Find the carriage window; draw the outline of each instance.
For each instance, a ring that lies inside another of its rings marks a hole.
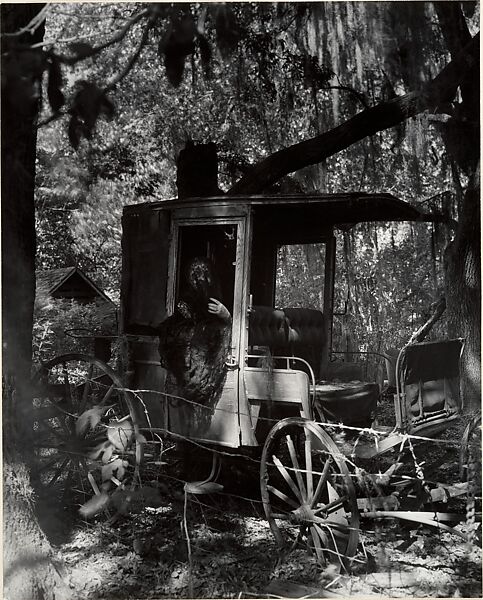
[[[186,293],[184,277],[187,266],[194,257],[202,257],[207,258],[212,262],[221,286],[221,300],[233,315],[236,256],[237,234],[237,225],[233,224],[225,225],[197,225],[181,226],[179,230],[179,254],[176,293],[177,300]]]
[[[294,244],[278,246],[275,291],[275,307],[302,307],[323,310],[324,296],[324,276],[325,254],[325,244],[320,243],[312,244]]]

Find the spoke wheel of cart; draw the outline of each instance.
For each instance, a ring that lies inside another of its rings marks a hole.
[[[39,493],[65,507],[82,507],[81,514],[92,516],[116,512],[115,494],[133,487],[138,479],[143,450],[142,438],[139,434],[138,421],[129,394],[124,391],[122,382],[113,370],[101,360],[82,354],[73,353],[59,356],[41,366],[34,379],[34,454],[36,462],[35,483]]]
[[[300,418],[289,418],[281,421],[272,428],[264,445],[261,464],[261,495],[266,516],[277,543],[288,548],[306,547],[322,566],[334,565],[349,571],[352,558],[356,552],[359,534],[359,515],[355,490],[345,458],[329,435],[316,423]]]
[[[482,487],[481,471],[482,463],[482,442],[481,413],[478,413],[471,417],[467,424],[461,441],[460,458],[459,464],[461,481],[466,482],[468,486],[466,501],[466,524],[471,526],[468,532],[468,536],[470,540],[481,541],[481,529],[479,529],[479,539],[476,535],[475,521],[476,513],[481,511]]]

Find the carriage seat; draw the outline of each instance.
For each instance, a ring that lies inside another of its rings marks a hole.
[[[460,360],[464,342],[460,339],[452,339],[418,343],[407,346],[401,351],[398,363],[398,371],[397,375],[402,393],[401,404],[403,425],[407,431],[411,433],[441,424],[458,414],[461,410],[460,383]]]
[[[326,342],[326,325],[325,318],[322,312],[314,309],[302,308],[292,308],[276,309],[264,306],[254,306],[250,315],[249,328],[249,346],[261,346],[268,347],[273,355],[295,356],[305,359],[313,369],[316,379],[320,374],[320,365],[324,346]]]
[[[288,321],[288,342],[290,354],[305,359],[310,365],[314,372],[316,380],[320,378],[321,362],[324,348],[327,344],[326,327],[326,319],[323,313],[318,310],[306,308],[283,308]]]
[[[354,382],[326,382],[316,385],[315,407],[320,418],[324,421],[343,424],[347,426],[359,428],[370,427],[374,419],[380,392],[378,383]]]
[[[254,306],[250,314],[249,321],[249,347],[257,346],[268,347],[272,354],[280,354],[284,352],[287,346],[288,340],[288,325],[286,316],[284,311],[265,306]]]

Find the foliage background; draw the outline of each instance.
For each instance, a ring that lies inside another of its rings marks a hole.
[[[78,264],[118,302],[121,256],[120,219],[123,205],[175,197],[176,157],[186,141],[215,142],[219,149],[221,189],[226,190],[260,157],[332,128],[361,109],[418,87],[435,75],[449,59],[431,2],[391,3],[339,2],[335,3],[189,5],[195,22],[211,46],[210,62],[199,44],[185,63],[181,82],[166,67],[160,47],[169,35],[172,13],[162,12],[136,65],[109,95],[116,107],[112,120],[99,120],[93,137],[73,149],[66,134],[69,114],[39,129],[36,196],[38,243],[38,269]],[[395,224],[362,224],[339,235],[338,250],[339,279],[336,294],[336,307],[347,305],[347,314],[335,323],[335,345],[339,350],[375,349],[401,345],[428,315],[429,306],[440,297],[443,283],[444,249],[454,233],[445,225]],[[396,127],[353,145],[320,164],[303,169],[280,183],[275,191],[327,192],[354,191],[389,192],[420,207],[456,217],[466,177],[447,153],[440,134],[440,122],[425,113]],[[77,43],[97,45],[139,11],[144,4],[53,4],[47,20],[46,37],[67,53]],[[142,23],[133,25],[121,44],[110,46],[99,56],[63,68],[65,94],[71,107],[79,79],[106,85],[121,64],[126,64],[141,36]],[[471,28],[478,24],[478,7],[467,5]],[[315,277],[312,264],[306,263],[308,280]],[[44,101],[44,116],[48,121],[49,107]],[[220,20],[224,19],[224,36],[220,34]]]

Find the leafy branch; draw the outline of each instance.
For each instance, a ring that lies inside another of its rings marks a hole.
[[[73,48],[78,50],[74,56],[62,55],[56,55],[59,60],[64,63],[69,65],[73,65],[87,58],[98,54],[104,50],[122,41],[134,25],[150,14],[156,14],[152,8],[144,9],[129,19],[123,27],[109,39],[97,46],[91,46],[87,44],[78,43],[76,49],[76,43]]]

